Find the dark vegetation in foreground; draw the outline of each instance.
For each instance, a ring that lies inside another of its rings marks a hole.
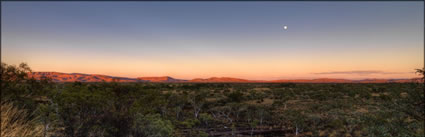
[[[31,70],[24,64],[17,67],[2,63],[1,89],[2,115],[1,136],[35,136],[56,136],[79,137],[88,136],[105,137],[149,137],[188,136],[192,137],[201,136],[333,136],[337,137],[346,136],[424,136],[424,83],[349,84],[310,84],[276,83],[272,84],[236,83],[117,83],[53,83],[47,79],[39,81],[28,78],[26,74]],[[16,113],[7,113],[2,109],[11,104],[19,110],[29,113],[23,117],[14,118]],[[25,134],[9,127],[19,120],[23,121],[19,126],[38,131]],[[423,68],[417,71],[423,75]],[[4,122],[8,118],[13,120]]]

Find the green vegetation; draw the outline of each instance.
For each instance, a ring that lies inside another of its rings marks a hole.
[[[29,122],[21,124],[27,129],[37,129],[42,127],[40,133],[33,136],[63,136],[72,137],[95,136],[150,137],[189,136],[306,136],[424,136],[424,83],[350,84],[303,84],[283,83],[279,84],[255,83],[118,83],[83,83],[79,82],[69,83],[52,83],[48,78],[39,81],[28,78],[26,74],[31,71],[27,65],[13,66],[2,63],[1,92],[1,101],[7,100],[10,107],[16,108],[16,111],[34,112],[35,113],[16,118]],[[3,125],[5,111],[2,102],[2,137],[11,134],[3,133],[7,127]]]

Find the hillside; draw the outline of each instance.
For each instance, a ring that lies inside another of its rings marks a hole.
[[[162,82],[167,83],[178,82],[201,83],[396,83],[417,82],[422,80],[420,78],[404,79],[369,79],[359,80],[337,79],[328,78],[312,79],[299,79],[277,80],[272,80],[268,81],[264,80],[250,80],[237,78],[225,77],[213,77],[204,79],[200,78],[189,80],[178,79],[171,77],[167,76],[155,77],[140,77],[136,78],[118,77],[103,75],[93,74],[71,73],[49,72],[34,72],[29,74],[29,77],[33,77],[39,80],[44,77],[47,78],[51,78],[55,82],[73,82],[77,81],[84,82],[110,82],[114,81],[119,82]]]
[[[161,77],[139,77],[136,79],[140,80],[152,82],[184,82],[188,80],[177,79],[167,76],[163,76]]]
[[[29,74],[29,77],[32,77],[39,80],[39,79],[44,78],[50,78],[55,82],[73,82],[77,81],[84,82],[111,82],[115,80],[115,81],[120,82],[147,82],[143,80],[141,80],[130,78],[120,77],[116,77],[104,75],[91,74],[71,73],[50,72],[34,72]]]

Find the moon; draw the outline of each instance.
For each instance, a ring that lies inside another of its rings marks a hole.
[[[286,30],[288,28],[285,24],[285,26],[283,26],[283,29]]]

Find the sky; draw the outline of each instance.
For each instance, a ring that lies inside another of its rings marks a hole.
[[[168,76],[184,79],[216,77],[233,77],[257,80],[332,78],[359,79],[370,78],[409,78],[418,77],[413,70],[424,67],[424,2],[296,2],[221,2],[217,1],[189,2],[75,2],[1,2],[1,61],[10,64],[18,64],[25,61],[35,71],[50,71],[72,73],[102,74],[116,76],[131,77],[154,76]]]

